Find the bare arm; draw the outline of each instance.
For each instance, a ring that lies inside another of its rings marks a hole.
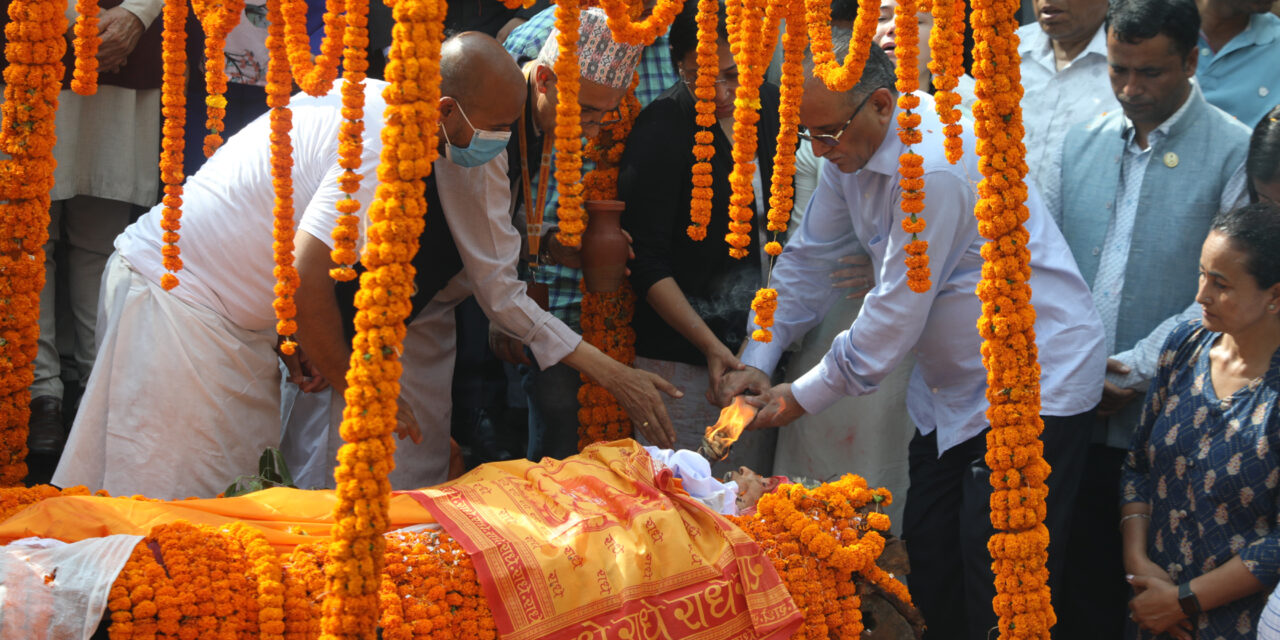
[[[612,393],[625,410],[637,429],[651,442],[660,447],[669,448],[675,445],[675,433],[659,391],[677,398],[682,397],[683,393],[667,381],[654,374],[624,365],[611,358],[589,343],[583,341],[562,361],[590,378]]]
[[[328,245],[305,230],[297,233],[296,260],[300,281],[296,295],[298,338],[316,368],[332,385],[337,393],[344,393],[347,386],[346,376],[351,350],[344,337],[341,316],[329,269],[337,266],[331,259]]]
[[[727,346],[723,344],[691,306],[675,279],[667,276],[650,287],[646,295],[646,299],[668,325],[675,329],[701,352],[707,360],[709,380],[709,390],[715,391],[719,386],[725,372],[742,370],[744,366]]]

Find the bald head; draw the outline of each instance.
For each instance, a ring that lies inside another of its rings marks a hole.
[[[511,55],[494,38],[479,32],[465,32],[447,39],[441,46],[440,72],[441,76],[441,95],[450,97],[458,102],[474,126],[483,129],[495,129],[508,125],[518,119],[527,95],[524,77]]]

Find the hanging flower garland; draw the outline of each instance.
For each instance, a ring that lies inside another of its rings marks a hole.
[[[931,54],[929,66],[936,91],[934,95],[935,107],[941,121],[944,125],[946,158],[954,165],[963,154],[961,113],[958,107],[962,99],[955,91],[960,77],[964,75],[963,54],[965,19],[965,0],[934,0],[931,10],[934,22],[929,41]]]
[[[77,0],[75,9],[78,15],[74,27],[74,48],[75,60],[71,88],[76,94],[88,96],[97,92],[98,66],[97,54],[101,41],[99,31],[99,8],[97,0]]]
[[[615,41],[620,43],[645,46],[651,45],[657,37],[665,34],[676,16],[683,9],[683,2],[679,0],[658,0],[649,16],[637,22],[632,19],[633,5],[626,0],[600,0],[600,5],[606,12],[608,25]]]
[[[307,5],[305,0],[281,0],[285,32],[285,46],[294,81],[306,93],[313,96],[323,95],[331,89],[337,76],[337,69],[344,45],[346,22],[342,15],[346,0],[326,0],[323,18],[324,30],[319,55],[313,57],[311,53],[310,38],[307,27]]]
[[[981,249],[985,260],[977,292],[984,309],[977,326],[984,340],[982,356],[990,380],[986,461],[992,472],[991,522],[999,531],[989,541],[997,595],[994,601],[1001,638],[1049,638],[1049,630],[1055,623],[1045,566],[1049,536],[1043,524],[1049,467],[1044,460],[1041,434],[1039,371],[1034,331],[1035,311],[1031,304],[1029,235],[1023,225],[1028,217],[1025,152],[1021,139],[1023,126],[1020,104],[1022,89],[1019,79],[1020,58],[1012,35],[1017,28],[1018,0],[979,0],[973,9],[973,27],[976,40],[974,71],[978,101],[974,108],[979,166],[985,178],[978,184],[979,201],[975,208],[980,233],[990,241]]]
[[[634,292],[625,280],[622,287],[612,292],[590,292],[582,285],[581,324],[583,339],[617,361],[630,366],[635,358],[635,332],[631,325],[634,309]],[[616,113],[616,122],[602,127],[600,132],[586,148],[586,157],[595,163],[595,168],[584,177],[584,197],[589,200],[611,200],[617,198],[618,165],[625,150],[626,141],[641,107],[635,93],[639,80],[637,71]],[[611,393],[583,374],[577,397],[579,404],[579,451],[594,442],[609,441],[631,437],[632,426],[628,416]]]
[[[757,144],[757,126],[760,104],[759,91],[766,67],[777,41],[777,32],[781,7],[766,0],[741,0],[730,3],[729,12],[734,18],[728,21],[735,35],[734,59],[739,71],[739,85],[736,91],[733,134],[733,151],[734,167],[729,178],[731,189],[728,231],[725,238],[729,245],[729,255],[738,259],[746,257],[751,239],[752,220],[755,214],[755,195],[753,185]]]
[[[440,46],[443,39],[444,3],[438,0],[398,0],[392,10],[396,21],[386,74],[390,86],[384,92],[387,102],[378,189],[369,210],[370,224],[362,262],[366,268],[356,300],[355,336],[347,377],[346,406],[341,432],[345,441],[338,454],[334,536],[325,568],[327,589],[320,623],[325,638],[374,639],[377,616],[391,488],[388,478],[396,445],[391,435],[396,423],[402,365],[399,361],[413,286],[410,264],[425,224],[426,206],[424,183],[437,156]]]
[[[56,140],[54,121],[64,70],[61,60],[66,44],[64,37],[67,27],[64,4],[39,0],[15,0],[7,7],[11,21],[6,29],[8,66],[4,69],[3,127],[0,131],[0,150],[9,157],[0,161],[0,448],[0,486],[19,485],[27,473],[26,460],[30,393],[37,350],[39,299],[45,276],[43,247],[48,238],[49,209],[55,162],[52,153]]]
[[[275,193],[273,209],[273,257],[276,266],[273,271],[276,281],[273,306],[277,319],[277,334],[283,337],[279,349],[286,355],[294,354],[297,347],[292,335],[297,331],[295,293],[301,281],[294,263],[294,245],[295,231],[292,176],[291,111],[288,107],[293,83],[286,51],[286,21],[282,16],[283,0],[267,0],[268,32],[266,43],[269,53],[266,90],[269,112],[272,182]]]
[[[225,129],[223,121],[227,104],[225,94],[227,87],[225,52],[226,38],[238,23],[244,10],[244,0],[192,0],[192,5],[202,26],[205,38],[204,45],[206,93],[206,127],[209,132],[204,139],[203,151],[206,157],[210,157],[223,141],[221,134]]]
[[[692,224],[687,227],[687,235],[696,242],[705,239],[712,212],[713,184],[711,160],[714,156],[714,134],[710,127],[716,126],[715,105],[718,52],[717,38],[718,4],[716,0],[698,0],[696,19],[697,27],[697,43],[696,50],[697,72],[694,92],[696,99],[696,123],[701,129],[695,133],[695,144],[692,151],[695,161],[692,171],[691,214]]]
[[[554,65],[557,87],[555,138],[555,176],[558,184],[559,196],[557,212],[558,224],[557,238],[565,247],[579,247],[586,224],[582,193],[581,174],[582,132],[578,99],[580,75],[578,52],[581,7],[578,0],[560,0],[557,4],[555,14],[559,53]]]
[[[786,29],[783,35],[784,57],[782,67],[779,114],[780,124],[771,183],[767,229],[772,233],[772,240],[765,245],[764,250],[769,257],[770,280],[773,265],[782,248],[778,237],[787,230],[791,211],[794,205],[795,154],[798,140],[799,113],[803,92],[803,60],[808,41],[806,15],[801,5],[793,4],[786,21]],[[757,292],[752,304],[755,322],[760,328],[752,332],[752,340],[769,343],[773,338],[770,330],[777,304],[777,291],[769,286],[772,282],[766,282],[766,286]]]
[[[826,86],[833,91],[842,92],[852,88],[861,76],[873,39],[877,24],[880,4],[879,0],[858,0],[858,8],[848,53],[842,63],[836,63],[834,56],[834,44],[832,39],[830,4],[828,0],[805,0],[815,76],[823,80]]]
[[[187,63],[185,50],[187,9],[186,0],[165,0],[163,11],[162,57],[163,61],[162,92],[163,138],[160,159],[160,173],[164,188],[162,217],[163,265],[167,271],[161,278],[161,287],[170,291],[180,283],[174,274],[183,268],[178,247],[184,176],[184,156],[186,116],[185,97]]]
[[[348,281],[355,278],[356,244],[359,236],[358,215],[360,204],[352,196],[358,191],[362,178],[359,171],[363,152],[364,82],[367,68],[368,26],[368,0],[347,0],[345,16],[346,22],[343,57],[344,82],[341,90],[342,94],[344,121],[341,126],[339,140],[339,164],[344,170],[339,179],[340,188],[345,195],[336,205],[339,215],[332,237],[335,243],[330,258],[339,266],[330,270],[330,276],[339,281]]]
[[[922,143],[922,135],[918,128],[922,117],[912,111],[920,105],[920,99],[915,93],[919,88],[919,37],[917,16],[918,10],[917,0],[899,0],[895,12],[895,28],[897,35],[896,64],[896,87],[899,92],[898,106],[902,111],[898,114],[899,138],[908,149],[900,158],[901,209],[906,215],[901,224],[903,231],[911,235],[911,241],[905,245],[908,287],[919,294],[930,289],[930,271],[928,267],[927,242],[919,239],[917,235],[925,229],[925,221],[917,216],[924,208],[923,157],[911,151],[911,145]]]

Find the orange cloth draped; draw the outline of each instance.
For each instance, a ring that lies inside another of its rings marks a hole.
[[[655,471],[653,461],[636,442],[627,440],[594,445],[566,460],[535,463],[522,460],[484,465],[456,481],[412,493],[471,555],[503,640],[604,640],[614,638],[696,638],[700,640],[788,639],[803,619],[768,558],[745,533],[680,490],[668,470]]]
[[[64,496],[36,503],[0,524],[0,545],[31,535],[69,542],[115,534],[147,535],[154,526],[179,520],[212,525],[241,522],[259,529],[278,552],[285,553],[297,545],[329,538],[336,498],[333,491],[309,491],[281,488],[274,488],[238,497],[158,502],[87,496]],[[395,528],[434,522],[430,513],[411,497],[402,494],[393,496],[390,506],[391,526]]]

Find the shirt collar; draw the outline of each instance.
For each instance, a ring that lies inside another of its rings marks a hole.
[[[1193,101],[1202,99],[1200,88],[1193,77],[1191,81],[1191,90],[1181,106],[1168,118],[1148,134],[1148,148],[1152,147],[1156,141],[1168,135],[1172,128],[1185,115]],[[1136,133],[1136,129],[1128,116],[1124,116],[1124,126],[1121,133],[1126,143],[1133,143]]]
[[[886,134],[885,138],[864,166],[863,170],[891,176],[897,174],[900,162],[900,155],[906,151],[906,147],[896,133],[897,129],[898,116],[901,110],[896,104],[895,97],[895,110],[890,122],[890,126]],[[920,105],[916,110],[917,113],[932,107],[923,96]]]
[[[1019,53],[1024,58],[1032,58],[1051,71],[1057,73],[1056,59],[1051,40],[1037,24],[1033,23],[1034,27],[1025,29],[1026,33],[1019,47]],[[1107,55],[1106,44],[1106,30],[1104,25],[1099,27],[1086,47],[1069,63],[1068,67],[1091,55],[1096,55],[1105,60]]]

